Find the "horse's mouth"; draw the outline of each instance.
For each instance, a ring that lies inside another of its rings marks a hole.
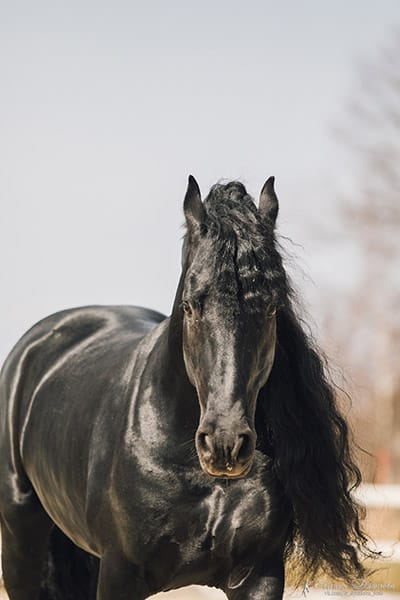
[[[239,465],[236,467],[231,467],[224,469],[219,469],[215,468],[211,465],[207,465],[201,464],[203,471],[207,474],[215,478],[234,479],[239,479],[247,476],[251,469],[253,460],[250,460],[247,464],[243,465]]]

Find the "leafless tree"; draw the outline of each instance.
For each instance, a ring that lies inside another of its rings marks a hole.
[[[348,152],[353,180],[339,202],[339,217],[358,248],[361,259],[361,272],[340,316],[342,328],[342,347],[364,383],[362,409],[359,413],[360,422],[354,424],[364,442],[368,436],[368,445],[375,454],[375,462],[367,465],[367,476],[386,481],[400,481],[400,31],[373,61],[362,67],[358,90],[344,116],[341,127],[337,131],[343,152]],[[331,309],[325,321],[332,323]],[[338,318],[334,324],[339,328]]]

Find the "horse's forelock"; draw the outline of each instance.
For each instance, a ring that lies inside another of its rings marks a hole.
[[[248,309],[252,311],[265,310],[266,303],[283,304],[287,296],[288,285],[281,257],[276,246],[273,228],[264,222],[259,215],[255,203],[241,182],[233,181],[226,184],[215,184],[204,202],[203,241],[208,259],[199,261],[198,269],[210,268],[210,278],[218,283],[218,292],[227,306],[235,302],[239,288]]]

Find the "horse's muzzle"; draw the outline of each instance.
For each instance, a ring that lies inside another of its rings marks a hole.
[[[232,478],[238,478],[247,475],[251,468],[254,455],[256,440],[256,435],[247,424],[243,427],[238,426],[234,427],[229,431],[210,425],[204,426],[200,426],[196,434],[196,447],[201,467],[206,473],[215,477]]]

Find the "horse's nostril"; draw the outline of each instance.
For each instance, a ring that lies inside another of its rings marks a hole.
[[[210,436],[207,434],[202,432],[198,434],[198,446],[200,450],[204,453],[206,453],[211,454],[213,450],[212,443]]]
[[[252,453],[253,449],[252,437],[248,434],[244,433],[238,436],[238,439],[235,445],[232,453],[232,457],[239,461],[245,461],[249,458]]]

